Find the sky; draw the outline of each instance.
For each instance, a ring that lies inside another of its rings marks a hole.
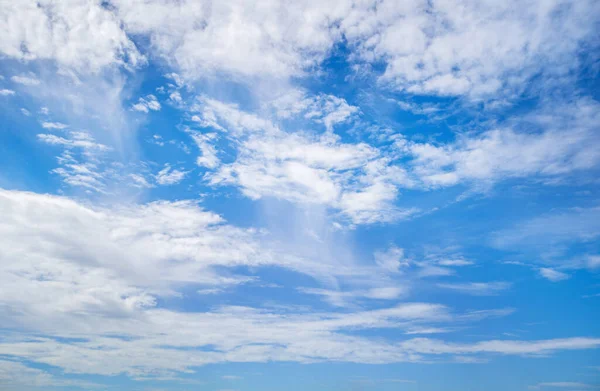
[[[0,390],[231,391],[588,391],[600,390],[600,4],[595,0],[221,0],[0,0]]]

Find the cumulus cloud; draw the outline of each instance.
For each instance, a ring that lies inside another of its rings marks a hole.
[[[207,1],[199,2],[185,1],[176,3],[157,1],[114,1],[116,11],[129,33],[148,35],[156,53],[176,65],[184,76],[194,78],[222,72],[243,76],[285,77],[300,74],[321,61],[341,35],[334,23],[351,4],[340,2],[326,3],[300,2],[291,7],[282,3],[273,3],[257,5],[246,1],[223,2]]]
[[[129,64],[134,65],[143,62],[144,58],[138,51],[121,26],[121,20],[107,7],[103,7],[100,3],[81,0],[55,1],[44,0],[35,3],[19,2],[6,2],[0,12],[1,29],[0,33],[3,37],[0,50],[4,55],[21,60],[54,60],[60,66],[70,67],[78,70],[98,72],[101,68],[114,64]],[[80,23],[83,19],[87,23]]]
[[[219,166],[215,173],[209,173],[206,177],[212,185],[238,185],[245,195],[253,199],[265,197],[275,197],[295,202],[323,204],[337,209],[354,223],[370,223],[382,221],[391,221],[410,216],[417,211],[413,209],[402,210],[393,205],[398,192],[396,184],[410,185],[410,180],[402,168],[389,166],[388,161],[378,150],[365,143],[343,143],[338,136],[327,133],[316,135],[305,133],[287,133],[270,120],[242,111],[236,106],[204,98],[194,110],[200,114],[196,119],[202,126],[211,127],[236,142],[238,154],[234,163]],[[206,148],[206,136],[195,136],[196,142],[212,156],[211,150]],[[212,159],[206,161],[201,157],[200,162],[215,165],[216,161]]]
[[[324,3],[312,0],[301,1],[291,7],[279,2],[261,4],[245,1],[133,1],[113,0],[109,6],[78,0],[56,2],[45,0],[35,4],[9,4],[0,15],[3,25],[2,36],[6,37],[0,49],[7,56],[24,60],[54,60],[57,64],[81,71],[96,71],[109,66],[137,66],[146,60],[130,37],[141,36],[148,38],[150,54],[163,58],[186,78],[194,79],[226,73],[245,78],[259,77],[280,78],[303,75],[320,64],[337,44],[345,40],[351,49],[350,59],[358,66],[383,61],[387,67],[380,79],[382,84],[417,94],[448,95],[466,95],[474,98],[487,97],[498,93],[509,95],[520,92],[524,82],[542,74],[548,80],[564,77],[579,64],[574,60],[579,49],[593,41],[598,12],[598,4],[591,0],[566,3],[562,0],[518,2],[489,1],[484,4],[470,0],[460,2],[412,0],[401,4],[395,1],[365,1],[337,0]]]
[[[161,106],[157,99],[154,95],[151,94],[139,99],[138,103],[131,106],[132,110],[147,113],[150,111],[159,111],[161,108]]]
[[[399,3],[391,0],[378,2],[377,7],[366,1],[354,8],[342,22],[345,36],[358,47],[357,56],[368,62],[383,60],[387,65],[381,81],[408,92],[421,94],[461,96],[466,95],[475,98],[513,94],[522,91],[523,83],[539,73],[550,78],[564,76],[578,64],[573,58],[581,46],[592,40],[598,13],[598,4],[592,1],[582,1],[575,4],[559,0],[546,2],[488,1],[484,3],[468,0],[458,2],[417,0]]]

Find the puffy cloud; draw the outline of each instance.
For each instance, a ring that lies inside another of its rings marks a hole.
[[[368,62],[383,61],[388,65],[380,81],[408,92],[435,95],[467,95],[473,98],[508,95],[521,92],[524,82],[538,73],[553,78],[564,76],[578,65],[573,59],[581,46],[592,41],[598,19],[598,5],[595,1],[566,2],[561,0],[545,1],[481,1],[464,0],[459,2],[442,0],[433,1],[415,0],[400,3],[391,0],[378,2],[375,6],[370,2],[359,3],[340,24],[348,40],[355,43],[358,50],[357,56]]]
[[[354,223],[372,223],[382,221],[391,221],[410,216],[417,211],[412,209],[402,210],[395,207],[393,203],[397,195],[397,184],[410,185],[410,180],[402,168],[389,166],[389,159],[382,156],[379,150],[364,143],[342,143],[338,137],[328,132],[318,136],[306,133],[288,133],[282,130],[272,121],[241,110],[237,106],[203,98],[200,105],[194,109],[202,115],[195,118],[200,124],[214,128],[233,141],[237,148],[237,157],[233,163],[222,165],[213,173],[208,173],[206,177],[212,185],[237,185],[249,198],[275,197],[295,202],[324,204],[341,211],[342,215]],[[207,136],[194,136],[196,140]]]
[[[546,75],[548,79],[564,77],[578,65],[573,59],[581,46],[592,42],[598,13],[597,2],[586,0],[575,3],[559,0],[545,1],[537,0],[500,2],[493,0],[482,3],[472,0],[464,0],[460,2],[413,0],[400,4],[394,0],[376,1],[335,0],[325,3],[314,0],[299,1],[292,6],[280,2],[212,1],[114,0],[108,3],[73,0],[45,0],[34,4],[6,4],[1,14],[3,42],[0,51],[10,57],[28,60],[54,60],[60,66],[94,72],[112,65],[136,66],[146,61],[129,36],[141,36],[149,38],[148,54],[163,58],[185,78],[195,79],[226,74],[244,78],[260,77],[279,78],[302,75],[321,64],[335,46],[344,40],[351,50],[349,56],[357,65],[382,61],[387,65],[380,82],[417,94],[450,95],[466,95],[477,98],[500,93],[508,95],[520,92],[523,84],[537,74]]]
[[[324,3],[311,0],[296,3],[292,6],[278,2],[258,3],[243,1],[224,2],[216,1],[190,1],[166,2],[157,0],[149,1],[113,1],[116,8],[116,14],[120,17],[129,33],[150,36],[152,50],[176,66],[184,76],[194,78],[225,73],[243,76],[285,77],[300,74],[310,67],[317,65],[341,36],[335,23],[349,6],[349,2],[337,1]]]
[[[98,71],[102,68],[114,64],[128,64],[135,65],[145,60],[121,27],[121,21],[110,8],[96,1],[76,0],[57,1],[53,0],[44,0],[36,2],[21,2],[3,1],[0,13],[0,33],[3,37],[0,47],[0,52],[7,56],[22,60],[54,60],[58,65],[84,71]]]
[[[134,104],[131,108],[136,111],[147,113],[151,110],[152,111],[159,111],[161,108],[161,106],[157,99],[154,95],[150,94],[143,98],[139,98],[138,103]]]
[[[205,98],[192,109],[199,114],[191,118],[203,126],[211,127],[233,142],[238,154],[234,163],[218,166],[213,146],[207,143],[206,136],[194,136],[209,158],[200,162],[218,170],[205,176],[213,184],[233,184],[239,186],[244,194],[253,199],[272,196],[296,202],[317,202],[337,209],[354,224],[365,224],[392,221],[412,216],[419,211],[415,208],[397,208],[396,201],[401,188],[413,188],[425,190],[462,184],[485,189],[497,182],[511,178],[539,177],[554,181],[563,180],[574,173],[585,172],[596,168],[600,162],[600,155],[595,147],[597,143],[598,103],[590,100],[579,100],[564,106],[551,105],[529,115],[516,118],[505,124],[479,133],[458,135],[456,141],[439,144],[409,141],[397,136],[395,143],[396,153],[364,143],[343,143],[334,134],[288,133],[280,129],[277,123],[261,116],[240,110],[237,106]],[[286,95],[272,103],[276,113],[284,118],[297,118],[310,111],[315,101],[300,92],[291,95],[302,98],[297,106]]]

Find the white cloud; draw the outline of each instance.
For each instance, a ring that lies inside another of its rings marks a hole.
[[[445,289],[453,290],[462,293],[478,296],[496,295],[505,290],[510,288],[511,284],[506,282],[471,282],[469,283],[440,283],[436,285],[439,287]]]
[[[565,339],[561,339],[530,341],[498,340],[480,342],[472,344],[455,344],[426,339],[415,339],[402,343],[403,346],[413,348],[415,352],[434,354],[444,354],[495,353],[509,355],[537,355],[549,353],[559,350],[575,350],[587,347],[595,347],[600,346],[600,340],[592,338],[569,338]]]
[[[159,111],[161,108],[161,106],[157,99],[154,95],[151,94],[144,97],[139,98],[139,102],[131,106],[132,110],[147,113],[150,111]]]
[[[470,261],[463,259],[443,259],[439,261],[438,260],[438,264],[444,266],[467,266],[475,264],[471,261]]]
[[[215,147],[211,142],[215,141],[218,136],[214,133],[190,133],[193,139],[200,150],[201,154],[196,161],[197,165],[211,169],[217,168],[220,164],[220,161],[217,155],[217,151]]]
[[[298,288],[299,291],[306,294],[321,296],[325,301],[334,306],[341,307],[345,307],[352,306],[356,300],[362,299],[383,300],[392,300],[396,299],[407,292],[406,287],[394,286],[383,287],[379,287],[362,290],[340,291],[316,288]]]
[[[173,185],[178,183],[182,181],[186,176],[188,172],[175,169],[171,168],[170,164],[166,164],[164,168],[155,176],[157,183],[161,185]]]
[[[250,198],[274,197],[302,203],[320,203],[339,211],[340,218],[347,219],[353,224],[369,224],[409,218],[419,212],[416,208],[398,208],[396,202],[400,188],[415,188],[423,190],[465,184],[481,191],[487,189],[496,182],[510,178],[538,177],[549,180],[563,180],[572,174],[592,169],[600,164],[600,154],[597,149],[598,104],[590,100],[579,100],[565,106],[544,107],[534,114],[520,117],[481,133],[459,135],[456,141],[440,145],[405,140],[401,136],[396,138],[393,151],[375,148],[365,143],[343,143],[339,137],[329,133],[287,133],[275,122],[261,116],[240,110],[237,106],[202,97],[192,108],[192,119],[204,127],[212,127],[238,151],[234,163],[221,164],[214,146],[207,137],[213,138],[212,134],[193,136],[202,153],[197,164],[217,171],[204,176],[213,185],[236,185]],[[330,96],[311,98],[299,89],[270,102],[277,116],[288,119],[316,112]],[[396,159],[405,159],[400,165]]]
[[[307,91],[296,88],[286,89],[284,93],[268,101],[265,106],[272,110],[276,117],[285,119],[296,118],[294,119],[302,118],[311,120],[315,122],[323,124],[328,131],[333,131],[335,125],[349,122],[358,115],[360,111],[358,107],[349,104],[345,99],[337,97],[333,95],[321,94],[314,96],[309,95]]]
[[[170,93],[169,98],[170,100],[175,103],[182,103],[183,100],[180,93],[177,91]]]
[[[13,76],[12,75],[11,80],[16,83],[28,86],[36,86],[40,84],[40,80],[34,77],[32,77],[23,75],[21,76]]]
[[[130,173],[129,178],[134,181],[134,186],[141,188],[149,188],[153,187],[153,185],[149,183],[147,179],[143,176],[138,174],[131,174]]]
[[[96,72],[105,67],[114,64],[127,64],[136,65],[144,60],[120,26],[121,22],[115,14],[97,2],[81,0],[54,1],[43,0],[34,3],[22,2],[8,2],[0,9],[0,34],[3,38],[0,44],[0,52],[7,56],[21,60],[54,60],[60,66],[68,67],[85,72],[89,71]]]
[[[145,205],[134,205],[110,209],[89,208],[66,198],[20,192],[2,191],[5,237],[8,241],[21,237],[39,237],[39,241],[48,243],[48,249],[35,249],[35,240],[23,242],[23,248],[11,247],[17,252],[30,255],[33,261],[44,261],[43,266],[52,267],[51,259],[56,259],[57,267],[78,266],[73,269],[73,274],[82,267],[98,267],[98,277],[111,274],[107,269],[122,266],[121,272],[146,275],[148,277],[135,277],[134,281],[144,280],[148,283],[171,281],[223,284],[238,282],[241,277],[220,277],[211,271],[211,267],[276,265],[314,276],[327,276],[363,273],[361,269],[353,271],[346,267],[333,267],[324,263],[282,254],[275,255],[274,249],[269,247],[261,250],[261,237],[254,229],[244,230],[221,224],[222,219],[217,215],[203,210],[190,201],[180,202],[158,202]],[[25,211],[40,208],[48,211],[49,215],[39,216],[41,231],[27,233],[31,223],[18,216]],[[42,227],[53,227],[62,233],[54,238]],[[22,266],[26,268],[35,265],[24,262]],[[64,248],[72,248],[74,252],[63,252]],[[15,261],[9,257],[6,261]]]
[[[68,148],[74,147],[75,148],[80,148],[86,151],[109,151],[110,147],[96,142],[90,134],[86,132],[70,132],[68,138],[61,137],[51,134],[38,134],[37,137],[42,141],[49,144],[62,145]]]
[[[429,143],[402,143],[400,147],[412,156],[413,173],[427,186],[450,186],[462,182],[490,183],[507,178],[539,176],[549,178],[560,178],[573,173],[597,167],[600,162],[600,153],[595,146],[598,142],[597,130],[600,119],[598,102],[587,100],[581,100],[575,103],[558,108],[541,109],[536,115],[520,119],[516,126],[524,128],[521,132],[511,128],[492,129],[476,136],[459,136],[458,140],[454,143],[437,146]]]
[[[551,268],[547,268],[545,267],[539,269],[539,272],[542,277],[552,282],[557,282],[565,280],[571,277],[568,274],[561,272]]]
[[[401,267],[409,265],[409,261],[404,258],[404,250],[398,247],[392,246],[385,252],[376,252],[374,256],[376,264],[383,269],[392,273],[399,272]]]
[[[550,79],[564,77],[579,64],[574,59],[580,46],[593,39],[598,8],[594,1],[585,1],[566,4],[561,0],[520,2],[516,1],[489,1],[484,3],[470,0],[429,2],[422,0],[400,2],[389,0],[378,2],[377,7],[367,1],[358,4],[341,24],[347,39],[357,47],[356,56],[368,62],[385,61],[387,65],[380,82],[400,89],[418,94],[447,95],[466,95],[477,98],[519,93],[534,75],[546,76]]]
[[[238,185],[249,198],[275,197],[295,202],[323,204],[340,210],[344,218],[349,218],[352,223],[361,224],[395,220],[407,217],[415,213],[414,209],[401,210],[393,205],[397,195],[397,184],[412,185],[403,168],[389,166],[389,159],[382,157],[379,151],[365,143],[350,144],[341,142],[339,137],[329,133],[314,135],[303,133],[287,133],[269,120],[241,110],[236,106],[204,98],[194,110],[202,115],[195,120],[204,126],[209,126],[219,131],[233,142],[237,149],[238,155],[233,163],[221,165],[215,173],[205,175],[211,185]]]
[[[80,131],[71,131],[64,137],[57,136],[53,134],[38,134],[37,138],[44,143],[57,146],[62,146],[65,150],[56,158],[60,166],[50,171],[60,176],[66,184],[76,187],[81,187],[90,191],[105,192],[105,180],[110,173],[110,169],[104,169],[99,157],[111,151],[111,147],[97,142],[89,133]],[[52,124],[54,128],[59,128],[57,124]]]
[[[600,236],[600,207],[576,208],[564,210],[559,210],[520,222],[512,227],[495,232],[491,236],[491,245],[497,248],[529,254],[543,255],[545,262],[573,269],[582,268],[594,269],[594,255],[582,255],[577,259],[565,259],[564,254],[569,247],[578,244],[591,243]]]
[[[305,118],[315,119],[324,124],[327,130],[332,131],[335,125],[349,121],[352,116],[358,113],[359,109],[355,106],[349,105],[344,99],[331,95],[322,95],[312,100],[312,101],[304,115]]]
[[[74,387],[95,388],[99,385],[88,382],[73,380],[62,379],[52,375],[51,373],[38,369],[30,367],[20,362],[0,359],[0,382],[2,388],[7,387],[14,389],[23,389],[23,387]]]
[[[111,180],[126,184],[133,187],[140,187],[139,181],[133,180],[121,164],[111,159],[114,149],[107,145],[97,142],[90,133],[83,131],[66,131],[60,136],[53,134],[37,134],[38,140],[52,146],[62,146],[62,152],[56,156],[58,166],[50,171],[62,178],[63,182],[71,187],[80,188],[89,193],[94,192],[108,194]],[[63,124],[57,123],[51,123],[45,128],[54,129],[63,129]]]
[[[8,89],[0,89],[0,96],[10,96],[15,95],[15,91]]]
[[[114,1],[118,14],[129,33],[149,36],[154,51],[181,70],[180,75],[189,78],[206,77],[224,72],[240,76],[250,77],[255,76],[284,77],[301,74],[306,69],[319,63],[340,36],[334,23],[350,5],[343,2],[319,3],[311,1],[298,3],[291,7],[278,2],[259,4],[238,0],[231,2],[198,2],[186,1],[174,3],[158,1]]]
[[[457,355],[473,357],[490,353],[527,355],[551,353],[560,350],[598,348],[600,339],[574,338],[539,341],[486,341],[464,344],[417,338],[395,342],[348,334],[348,330],[391,328],[407,332],[510,314],[504,310],[455,313],[443,305],[428,303],[404,303],[387,308],[339,313],[285,312],[234,306],[220,307],[204,312],[178,312],[159,305],[158,297],[178,298],[178,289],[187,285],[218,289],[244,281],[247,277],[223,272],[222,268],[268,265],[284,267],[311,275],[346,273],[343,269],[271,252],[252,229],[241,229],[225,224],[219,216],[203,210],[191,201],[149,203],[145,205],[125,205],[101,208],[83,205],[67,198],[4,190],[0,194],[0,238],[4,251],[0,254],[1,316],[3,327],[21,329],[0,343],[0,354],[57,367],[69,373],[111,375],[126,374],[134,378],[171,375],[210,363],[283,361],[304,362],[337,361],[368,363],[418,362],[435,360],[437,355]],[[367,298],[388,300],[399,293],[390,287],[385,289],[366,289],[360,294]],[[364,275],[366,270],[358,270],[356,275]]]
[[[60,130],[64,129],[68,127],[68,125],[58,122],[42,122],[42,127],[45,129],[56,129]]]
[[[129,36],[141,36],[150,40],[148,56],[163,57],[171,67],[178,71],[176,83],[180,87],[182,78],[193,79],[231,75],[236,79],[257,77],[281,79],[303,75],[320,65],[337,43],[345,40],[351,50],[350,59],[356,67],[382,61],[387,65],[380,83],[418,94],[467,95],[476,98],[500,94],[511,95],[520,92],[524,83],[537,74],[549,81],[566,77],[579,64],[574,60],[580,48],[594,38],[597,4],[592,0],[566,4],[561,0],[520,2],[513,0],[506,2],[490,1],[484,5],[474,0],[462,0],[458,2],[413,0],[406,2],[369,0],[365,1],[336,0],[325,3],[313,0],[300,1],[291,7],[278,2],[258,3],[251,1],[189,1],[167,2],[159,0],[114,0],[109,7],[81,0],[52,1],[44,0],[37,6],[30,4],[10,4],[3,8],[0,18],[3,28],[0,33],[4,38],[0,51],[7,56],[23,60],[53,60],[60,66],[83,72],[96,72],[109,66],[135,66],[146,61]]]

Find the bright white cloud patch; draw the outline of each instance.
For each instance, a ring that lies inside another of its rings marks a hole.
[[[295,202],[323,204],[338,209],[354,223],[371,223],[379,221],[390,221],[409,216],[417,210],[403,210],[394,206],[398,185],[411,186],[411,181],[402,168],[388,166],[388,160],[378,150],[364,143],[349,144],[341,142],[340,138],[327,132],[319,135],[297,133],[291,134],[284,131],[271,121],[240,110],[235,106],[212,100],[203,99],[194,109],[202,115],[191,118],[204,126],[219,130],[238,145],[238,154],[235,162],[220,166],[217,171],[206,176],[212,185],[234,184],[241,187],[244,194],[250,198],[275,197]],[[217,163],[213,152],[207,146],[205,135],[194,135],[195,139],[203,153],[198,162],[211,168],[216,167]],[[326,123],[326,129],[330,130],[330,125]]]
[[[573,58],[580,46],[593,39],[594,30],[592,21],[597,19],[598,7],[593,2],[533,1],[480,2],[467,0],[458,2],[413,0],[405,2],[381,1],[375,6],[368,2],[361,3],[342,22],[346,36],[358,46],[356,56],[367,61],[383,60],[387,65],[381,80],[403,90],[419,94],[452,95],[468,95],[474,98],[509,95],[523,89],[523,83],[539,72],[550,77],[563,77],[578,64]]]
[[[541,276],[552,282],[556,282],[568,279],[569,275],[565,273],[555,270],[551,268],[540,268],[539,271]]]
[[[186,177],[187,172],[171,168],[168,164],[161,170],[160,170],[156,176],[156,182],[160,185],[171,185],[176,184],[182,181]]]
[[[121,27],[119,18],[108,8],[103,6],[98,2],[79,0],[57,1],[46,0],[37,2],[4,2],[0,12],[1,27],[0,34],[4,37],[0,46],[0,50],[6,55],[21,60],[55,60],[59,66],[67,66],[83,71],[97,71],[107,65],[128,63],[134,65],[144,60]],[[81,20],[87,20],[84,25]]]
[[[161,109],[161,106],[157,99],[154,95],[149,95],[144,98],[139,98],[138,103],[134,104],[131,108],[136,111],[148,113],[150,111],[157,111]]]

